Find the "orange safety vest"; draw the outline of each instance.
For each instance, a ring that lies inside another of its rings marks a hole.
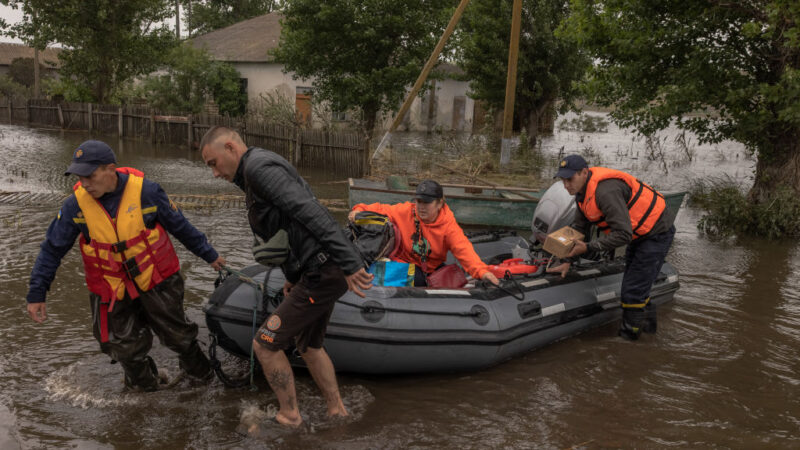
[[[139,298],[139,290],[147,292],[180,269],[178,257],[166,232],[158,222],[153,230],[145,227],[141,205],[141,196],[144,177],[143,172],[130,168],[117,168],[118,172],[129,175],[118,209],[116,219],[112,218],[101,204],[77,182],[73,188],[80,209],[85,218],[91,240],[87,242],[85,236],[81,235],[80,246],[84,264],[86,282],[89,290],[101,297],[101,333],[105,342],[107,338],[107,324],[103,324],[108,312],[112,310],[115,301],[123,299],[126,291],[131,299]]]
[[[631,189],[632,195],[627,204],[633,233],[633,239],[646,235],[654,226],[666,208],[666,204],[663,195],[648,185],[640,181],[630,174],[621,171],[600,167],[593,167],[589,169],[591,174],[587,183],[583,202],[577,204],[589,222],[597,224],[598,228],[608,235],[611,230],[596,202],[595,192],[598,182],[609,179],[619,179],[625,182]]]

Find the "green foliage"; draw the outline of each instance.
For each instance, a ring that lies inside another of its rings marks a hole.
[[[90,88],[71,79],[62,77],[60,78],[51,78],[43,80],[43,93],[50,98],[61,98],[66,101],[73,102],[90,102],[94,99]]]
[[[36,21],[52,40],[56,40],[65,47],[60,56],[62,67],[60,71],[61,77],[69,80],[66,84],[72,86],[74,92],[91,92],[91,101],[103,103],[114,97],[117,91],[135,77],[152,72],[162,62],[163,58],[176,43],[174,33],[165,22],[174,14],[174,2],[167,0],[61,0],[57,1],[29,0],[24,3],[36,14]]]
[[[698,228],[712,236],[729,236],[737,234],[763,236],[774,239],[800,236],[800,223],[797,219],[800,215],[800,200],[791,187],[785,186],[777,189],[771,201],[757,204],[749,202],[741,186],[729,179],[697,180],[689,191],[689,204],[707,211],[698,223]]]
[[[34,84],[34,62],[33,58],[15,58],[11,63],[8,70],[9,76],[16,82],[27,87],[32,87]],[[45,66],[40,63],[39,65],[40,69],[40,75],[43,79],[47,76]]]
[[[13,99],[18,98],[27,98],[30,94],[29,89],[17,82],[7,75],[0,75],[0,94],[4,97]]]
[[[537,119],[558,100],[564,101],[560,105],[561,113],[570,108],[577,92],[576,83],[582,79],[590,61],[569,35],[555,33],[569,12],[568,3],[564,0],[524,0],[519,52],[515,107],[515,114],[521,127],[526,128],[531,137],[537,137]],[[512,1],[474,0],[465,12],[458,35],[457,63],[465,70],[473,98],[482,100],[501,111],[504,105],[512,10]]]
[[[797,144],[800,127],[800,2],[793,0],[775,0],[759,2],[616,0],[571,0],[573,12],[564,31],[575,36],[595,59],[590,81],[586,86],[587,100],[600,106],[614,107],[610,117],[621,126],[634,128],[644,135],[651,135],[673,123],[682,129],[697,133],[700,143],[716,143],[726,139],[734,139],[742,143],[759,157],[755,182],[749,199],[767,203],[783,183],[800,192],[797,164],[790,163],[800,150]]]
[[[371,134],[377,112],[397,109],[405,97],[406,87],[414,82],[442,32],[452,12],[453,1],[439,0],[376,0],[368,2],[354,2],[346,0],[293,0],[286,2],[280,46],[273,56],[285,65],[285,70],[294,72],[297,78],[314,78],[314,96],[329,103],[334,111],[344,111],[358,107],[363,113],[365,131]]]
[[[154,107],[162,111],[178,113],[188,112],[197,113],[202,111],[207,99],[212,99],[218,104],[221,114],[242,115],[247,100],[240,83],[240,74],[229,64],[214,60],[203,50],[195,49],[186,43],[173,49],[166,57],[166,66],[161,74],[152,75],[144,79],[140,88],[141,94]]]
[[[207,33],[251,18],[277,10],[282,6],[284,0],[181,0],[186,22],[191,36]],[[186,6],[191,2],[191,9]]]

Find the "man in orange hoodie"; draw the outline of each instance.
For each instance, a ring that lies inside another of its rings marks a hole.
[[[400,245],[394,257],[400,261],[414,264],[419,267],[415,270],[415,286],[426,286],[425,277],[444,264],[448,251],[452,252],[466,272],[474,278],[484,280],[499,285],[497,277],[488,270],[488,266],[482,262],[455,219],[454,215],[445,202],[441,185],[434,180],[425,180],[417,186],[415,201],[391,205],[378,203],[368,204],[358,204],[354,206],[348,217],[351,222],[355,220],[356,213],[362,211],[370,211],[385,215],[397,228]]]

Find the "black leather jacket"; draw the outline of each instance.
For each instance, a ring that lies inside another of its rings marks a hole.
[[[242,157],[233,182],[245,192],[249,223],[253,231],[263,239],[270,239],[280,228],[287,231],[291,253],[283,268],[288,281],[297,283],[302,272],[316,269],[328,257],[349,276],[364,267],[361,258],[329,211],[317,201],[308,184],[286,160],[276,153],[256,147],[250,147]]]

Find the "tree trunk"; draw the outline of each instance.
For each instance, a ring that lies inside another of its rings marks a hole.
[[[800,196],[800,141],[794,132],[792,136],[781,140],[776,146],[775,154],[767,156],[759,156],[756,168],[755,181],[748,195],[748,201],[757,204],[772,201],[774,192],[783,187],[790,187]]]
[[[364,115],[364,131],[367,138],[372,138],[376,122],[376,118],[378,110],[376,107],[369,105],[361,107]]]
[[[39,52],[38,48],[34,47],[34,92],[33,94],[35,99],[40,97],[40,76],[39,56]]]

